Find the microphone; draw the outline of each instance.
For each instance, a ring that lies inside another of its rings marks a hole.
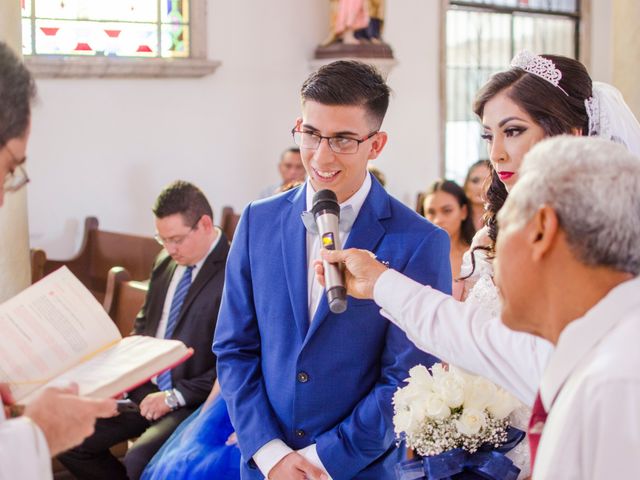
[[[314,217],[320,237],[322,247],[331,250],[337,250],[341,249],[341,244],[339,234],[339,226],[340,208],[335,193],[327,189],[316,192],[313,198],[313,205],[311,211]],[[331,312],[338,314],[344,312],[347,307],[347,301],[343,265],[336,265],[323,260],[323,264],[325,277],[325,285],[327,301]]]

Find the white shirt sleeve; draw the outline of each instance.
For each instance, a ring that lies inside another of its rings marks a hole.
[[[543,372],[553,347],[549,342],[533,335],[513,331],[503,325],[499,318],[491,318],[490,314],[479,306],[459,302],[447,295],[414,281],[391,269],[381,274],[374,287],[374,300],[383,309],[381,313],[405,332],[410,340],[419,348],[432,354],[447,362],[487,378],[508,390],[529,406],[533,404]]]
[[[297,451],[301,455],[308,461],[318,468],[322,469],[324,473],[328,476],[328,480],[332,480],[332,478],[326,470],[317,452],[317,445],[314,443],[302,449]]]
[[[39,427],[27,417],[23,417],[4,421],[0,419],[0,480],[18,479],[23,480],[49,480],[53,478],[52,474],[49,448],[43,433]]]
[[[281,439],[275,439],[270,441],[260,448],[253,456],[254,461],[266,479],[267,478],[271,470],[280,460],[293,451],[290,447],[285,444]]]

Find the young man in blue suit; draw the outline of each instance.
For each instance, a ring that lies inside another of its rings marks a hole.
[[[301,152],[308,179],[302,187],[250,204],[242,215],[228,259],[225,288],[213,346],[218,359],[218,375],[243,456],[242,479],[392,479],[394,465],[402,459],[402,450],[396,447],[392,422],[392,394],[418,362],[429,366],[436,359],[417,350],[400,330],[383,318],[374,302],[348,298],[348,309],[342,314],[330,313],[323,291],[314,276],[313,261],[319,257],[320,242],[317,234],[307,232],[300,214],[311,209],[312,195],[319,189],[331,189],[337,196],[343,220],[356,219],[340,226],[343,246],[372,250],[381,261],[422,283],[449,293],[451,284],[448,235],[387,194],[367,170],[367,164],[382,152],[388,135],[380,129],[389,102],[389,89],[374,68],[358,62],[340,61],[323,67],[309,77],[301,89],[302,117],[298,119],[292,132]]]

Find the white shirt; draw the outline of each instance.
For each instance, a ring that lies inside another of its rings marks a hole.
[[[436,356],[445,361],[487,378],[512,393],[528,406],[533,405],[543,372],[553,348],[549,342],[533,335],[512,331],[502,323],[499,317],[494,317],[479,305],[460,302],[443,293],[421,284],[391,269],[381,274],[374,287],[374,300],[383,309],[381,313],[405,332],[410,340],[419,348]]]
[[[306,237],[308,276],[308,297],[309,321],[311,322],[320,302],[324,289],[316,280],[313,262],[319,257],[320,247],[320,237],[307,232]],[[254,454],[253,460],[266,478],[272,469],[282,458],[294,451],[280,439],[274,439],[265,444]],[[363,183],[357,192],[344,202],[340,204],[341,209],[351,204],[356,218],[369,193],[372,183],[369,172],[367,173]],[[316,443],[297,451],[310,462],[323,470],[327,475],[331,479],[317,453]],[[313,202],[313,197],[316,192],[313,188],[309,180],[306,181],[306,209],[310,212]],[[339,235],[342,247],[346,242],[350,232],[344,232],[340,230]]]
[[[4,415],[4,408],[0,414],[0,480],[48,480],[52,479],[51,460],[48,445],[41,429],[27,417],[5,420]]]
[[[161,316],[156,333],[156,338],[164,339],[172,301],[179,282],[187,267],[183,265],[178,265],[175,269],[170,283],[166,295]],[[201,260],[196,263],[191,273],[192,277],[192,284],[200,271],[202,266],[207,258],[216,247],[222,237],[222,232],[218,227],[214,227],[218,236],[212,243],[207,253],[203,256]],[[179,406],[185,406],[186,402],[181,392],[174,388],[174,392],[178,400]],[[154,383],[157,383],[157,377],[154,377],[150,380]]]
[[[640,350],[637,345],[640,338],[640,279],[635,278],[616,287],[580,319],[573,321],[563,330],[543,376],[540,388],[542,402],[549,415],[543,429],[533,472],[535,480],[635,479],[640,477],[639,457],[640,453]]]

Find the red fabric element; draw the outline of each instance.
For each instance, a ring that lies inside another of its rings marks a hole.
[[[544,426],[548,415],[543,406],[539,392],[538,391],[533,407],[529,424],[529,429],[528,433],[531,457],[531,472],[533,472],[537,450]]]

